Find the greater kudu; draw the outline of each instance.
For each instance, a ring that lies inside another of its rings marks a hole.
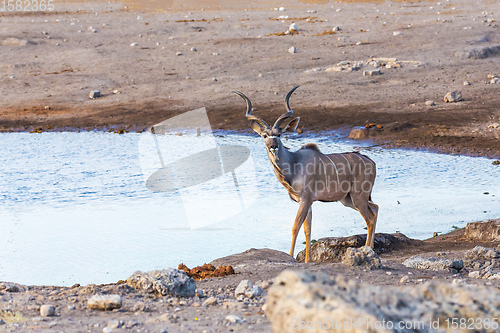
[[[306,144],[293,153],[281,143],[280,137],[284,131],[296,131],[300,117],[293,118],[293,112],[290,108],[289,103],[290,96],[298,87],[297,85],[286,95],[285,104],[287,111],[277,119],[272,128],[261,118],[251,114],[252,110],[252,104],[248,97],[238,91],[233,91],[245,100],[247,105],[246,116],[251,122],[251,128],[264,139],[268,157],[279,181],[288,191],[291,199],[299,203],[299,207],[292,230],[292,243],[289,255],[293,256],[297,235],[303,223],[306,240],[306,251],[305,262],[310,262],[311,256],[311,236],[312,213],[311,206],[314,201],[331,202],[340,201],[343,205],[359,211],[367,225],[367,235],[366,246],[374,247],[374,233],[376,225],[378,210],[378,206],[371,201],[371,193],[376,175],[376,167],[374,162],[366,156],[356,152],[325,154],[321,152],[316,144],[312,143]]]

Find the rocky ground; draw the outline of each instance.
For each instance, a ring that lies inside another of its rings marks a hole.
[[[351,248],[365,236],[319,240],[312,249],[314,257],[323,256],[323,262],[301,263],[283,252],[267,249],[255,249],[212,261],[213,266],[231,265],[236,273],[232,275],[195,281],[175,269],[136,274],[115,284],[64,287],[46,286],[25,286],[9,282],[0,283],[0,330],[10,332],[190,332],[277,332],[294,331],[290,327],[294,318],[286,315],[288,306],[297,310],[306,303],[300,301],[309,297],[315,311],[296,315],[301,320],[317,320],[319,315],[338,318],[365,318],[407,321],[441,320],[441,330],[446,332],[445,319],[458,317],[472,320],[498,317],[500,310],[499,292],[500,282],[500,219],[469,224],[463,229],[422,241],[409,239],[400,234],[377,234],[375,249],[378,255],[369,248]],[[347,312],[334,312],[328,305],[329,299],[340,299]],[[381,312],[374,311],[363,296],[367,292],[371,295],[377,295],[375,302]],[[408,297],[417,299],[412,310],[408,310]],[[477,332],[493,332],[498,330],[477,328]],[[330,286],[340,286],[341,290],[330,291]],[[319,297],[314,290],[331,296]],[[398,301],[405,304],[392,309]],[[318,246],[324,241],[331,246]],[[296,287],[284,288],[287,283]],[[324,287],[313,286],[320,282]],[[290,325],[282,326],[287,319]],[[322,330],[305,330],[317,333]],[[423,331],[437,331],[427,328]]]
[[[287,1],[283,11],[278,10],[279,4],[252,2],[232,2],[225,5],[216,1],[202,1],[203,9],[194,2],[176,6],[177,11],[159,10],[159,1],[153,11],[148,11],[149,1],[135,7],[116,2],[58,2],[54,11],[41,13],[0,12],[1,98],[0,131],[94,130],[140,131],[173,115],[203,106],[207,108],[213,129],[248,130],[244,102],[230,91],[241,90],[253,100],[257,115],[271,122],[284,111],[283,96],[295,85],[301,86],[292,99],[292,107],[301,118],[302,129],[306,131],[342,130],[347,135],[353,126],[375,125],[365,136],[392,146],[428,148],[447,152],[498,157],[500,128],[499,109],[500,84],[497,62],[500,54],[499,3],[493,0],[450,0],[441,2],[404,2],[380,1],[356,3],[322,1],[318,3]],[[451,91],[460,91],[462,98],[458,102],[444,103],[444,96]],[[89,93],[100,90],[100,97],[90,100]]]

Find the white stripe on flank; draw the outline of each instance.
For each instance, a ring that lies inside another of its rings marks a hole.
[[[325,178],[326,176],[326,167],[324,163],[320,157],[320,161],[322,162],[324,170]]]
[[[334,166],[337,178],[337,183],[339,187],[340,185],[340,184],[338,172],[337,168],[335,164],[330,158],[328,155],[323,155],[326,156],[328,158],[333,165]]]
[[[342,154],[339,154],[343,157],[345,157],[343,158],[347,161],[349,168],[350,173],[354,172],[353,171],[351,168],[350,163],[346,157]]]

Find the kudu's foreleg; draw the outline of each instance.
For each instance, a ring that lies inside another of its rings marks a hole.
[[[306,218],[304,222],[304,231],[306,239],[306,251],[305,262],[308,263],[311,261],[311,238],[312,218],[312,210],[313,209],[309,208]]]
[[[299,209],[297,213],[297,215],[292,228],[292,242],[290,252],[290,254],[293,258],[296,241],[296,240],[298,233],[308,214],[309,210],[311,206],[311,203],[307,202],[301,201],[299,205]],[[306,245],[306,263],[309,258],[310,252],[308,252],[307,249],[307,242]],[[309,239],[310,237],[310,227],[309,229]],[[306,237],[307,239],[307,235],[306,233]],[[310,251],[310,247],[309,250]]]

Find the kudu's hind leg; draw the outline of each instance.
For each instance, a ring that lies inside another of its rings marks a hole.
[[[301,201],[299,205],[299,209],[297,213],[297,215],[292,228],[292,242],[290,252],[290,256],[292,256],[293,258],[295,246],[297,236],[304,221],[308,213],[311,203],[307,203],[303,201]],[[307,256],[307,250],[306,252],[306,258]]]
[[[355,207],[360,213],[364,219],[367,225],[367,239],[365,245],[374,248],[374,235],[376,226],[378,211],[378,205],[377,205],[371,201],[366,201],[362,200],[356,201],[353,202]]]

